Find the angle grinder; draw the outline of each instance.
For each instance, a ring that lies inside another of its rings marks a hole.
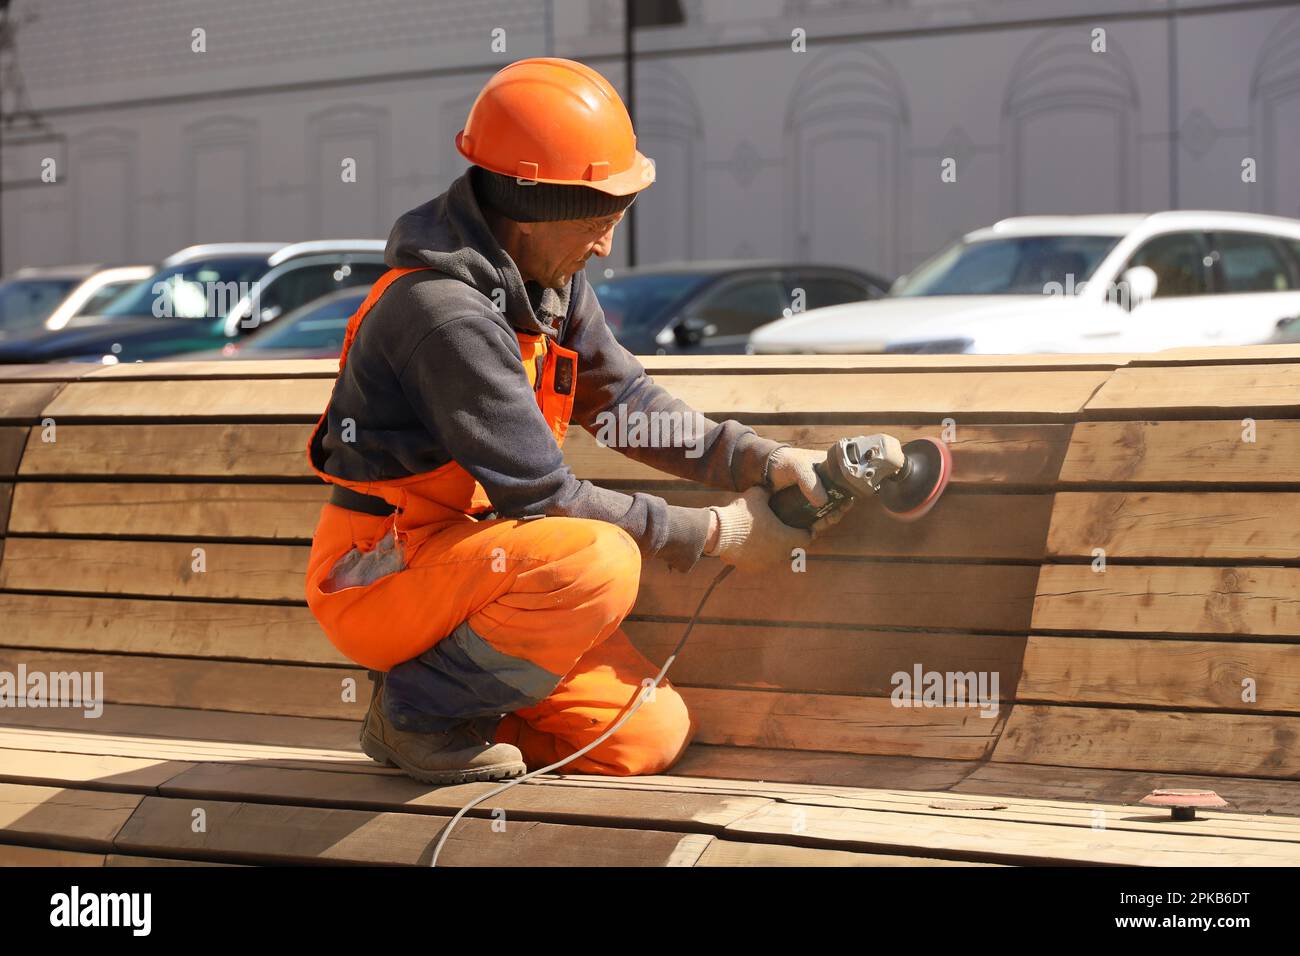
[[[893,518],[906,522],[917,520],[929,512],[947,486],[952,476],[952,457],[947,445],[933,438],[920,438],[901,445],[891,435],[875,434],[841,439],[831,447],[825,461],[813,466],[830,496],[828,502],[819,508],[810,503],[798,485],[784,488],[772,495],[769,502],[772,509],[785,524],[806,529],[821,518],[844,507],[851,499],[869,494],[876,495]]]

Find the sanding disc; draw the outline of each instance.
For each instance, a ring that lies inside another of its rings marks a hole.
[[[898,475],[883,481],[878,496],[892,518],[902,521],[914,521],[928,513],[937,501],[950,481],[952,473],[952,457],[947,445],[935,439],[927,437],[911,441],[901,446],[909,464]]]

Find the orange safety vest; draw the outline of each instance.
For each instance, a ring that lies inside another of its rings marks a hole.
[[[460,520],[493,507],[484,487],[455,460],[429,472],[392,479],[369,481],[351,481],[323,472],[312,454],[328,412],[328,405],[316,424],[308,443],[308,460],[313,471],[324,480],[363,494],[381,497],[399,510],[393,531],[402,537],[420,536],[419,529],[450,520]],[[522,368],[558,445],[562,445],[571,416],[577,388],[577,353],[552,341],[544,334],[516,333],[522,357]],[[408,273],[432,267],[392,268],[377,280],[347,326],[339,363],[340,374],[345,366],[350,347],[366,315],[393,282]]]

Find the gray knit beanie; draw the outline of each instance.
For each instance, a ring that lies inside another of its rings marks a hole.
[[[471,183],[480,205],[517,222],[536,222],[595,218],[615,215],[630,206],[636,197],[636,193],[620,196],[610,195],[582,185],[564,185],[541,183],[524,184],[512,176],[499,174],[480,166],[471,166]]]

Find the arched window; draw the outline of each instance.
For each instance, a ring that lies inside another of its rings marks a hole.
[[[69,180],[73,188],[73,228],[77,260],[84,261],[126,262],[136,257],[137,135],[134,131],[111,128],[97,128],[82,133],[74,138]]]
[[[903,156],[910,123],[902,85],[892,66],[875,52],[847,48],[820,55],[799,74],[785,114],[786,168],[786,230],[789,253],[796,260],[846,263],[878,272],[896,273],[905,244],[903,203],[907,190]]]
[[[1071,29],[1042,34],[1030,44],[1012,69],[1003,106],[1002,135],[1002,208],[1006,214],[1123,212],[1134,208],[1137,176],[1135,138],[1138,101],[1136,84],[1129,63],[1111,35],[1106,52],[1093,53],[1087,30]]]
[[[392,222],[388,201],[390,176],[389,163],[391,144],[389,111],[383,108],[360,105],[331,107],[308,118],[307,161],[309,176],[308,230],[310,235],[320,238],[366,238],[386,236]],[[356,161],[356,182],[346,182],[341,179],[345,157]]]
[[[257,124],[250,120],[232,116],[219,116],[188,125],[185,129],[184,154],[187,209],[186,242],[193,243],[248,241],[257,235],[257,133]]]
[[[673,67],[655,61],[637,68],[636,124],[639,150],[655,161],[656,182],[647,194],[648,202],[637,201],[638,259],[644,263],[691,259],[700,253],[703,247],[702,232],[706,214],[707,195],[703,187],[703,121],[700,106],[688,81]]]
[[[1257,188],[1250,189],[1254,211],[1300,217],[1300,179],[1295,175],[1297,154],[1300,149],[1300,14],[1291,14],[1275,29],[1261,51],[1250,87],[1251,155],[1257,159]]]

